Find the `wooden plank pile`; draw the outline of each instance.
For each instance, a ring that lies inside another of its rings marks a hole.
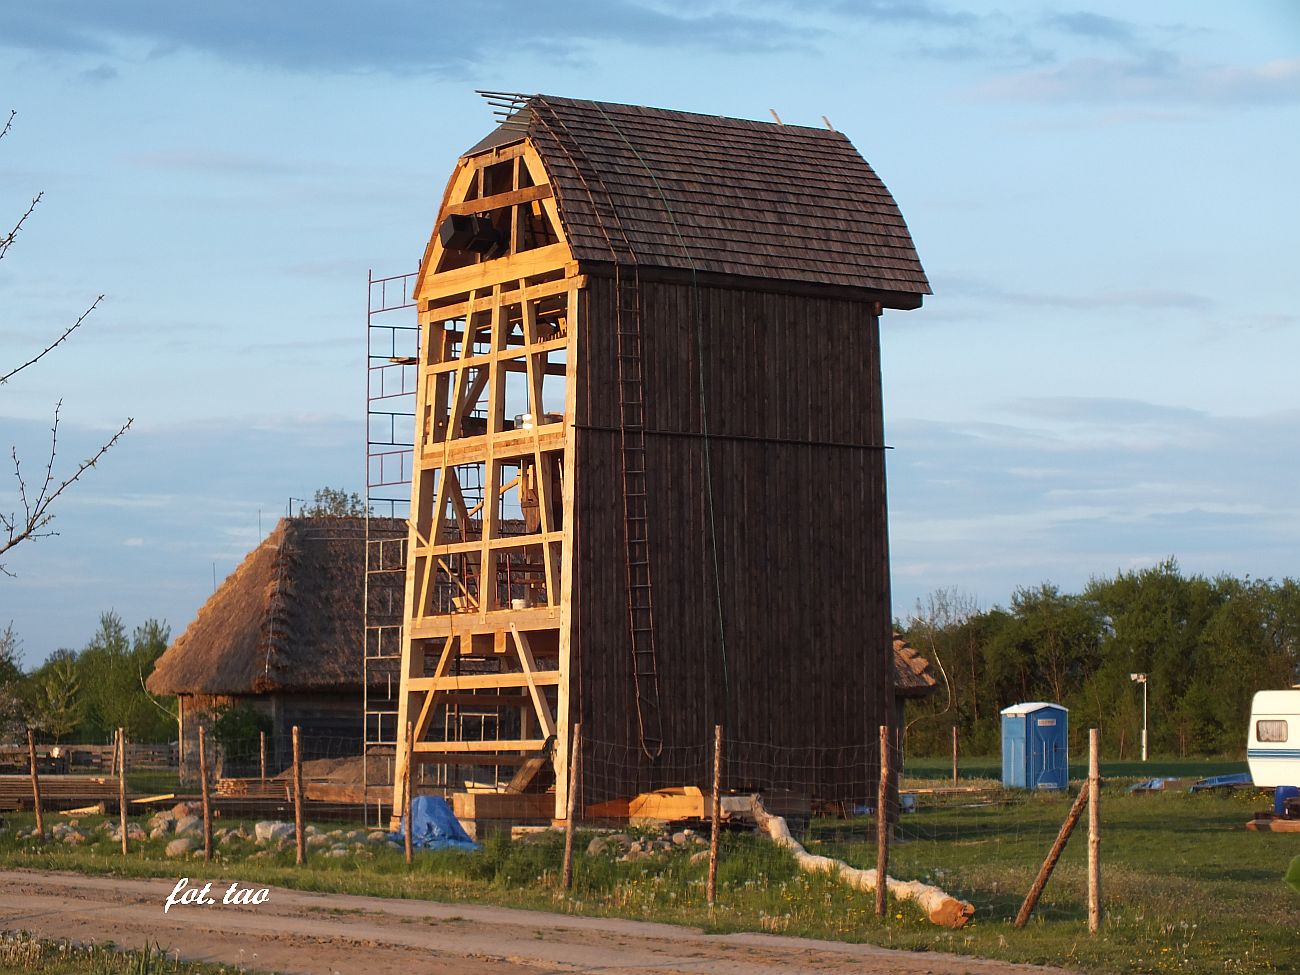
[[[53,809],[92,805],[100,801],[109,800],[116,804],[118,793],[118,785],[116,779],[106,777],[73,775],[41,775],[40,780],[42,802],[45,807]],[[0,812],[31,808],[33,799],[31,777],[25,775],[0,775]]]

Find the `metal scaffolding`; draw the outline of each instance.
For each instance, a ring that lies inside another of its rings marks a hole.
[[[382,816],[392,778],[398,731],[397,722],[402,644],[402,600],[406,562],[406,522],[409,512],[415,419],[419,331],[412,294],[416,273],[377,278],[368,271],[366,372],[367,376],[366,503],[363,677],[364,736],[363,741],[363,782],[366,808]]]

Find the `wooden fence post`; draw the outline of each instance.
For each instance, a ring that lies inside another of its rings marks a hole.
[[[581,722],[574,724],[570,745],[569,760],[569,780],[566,801],[566,833],[561,883],[563,889],[568,890],[572,882],[572,865],[576,801],[576,795],[579,779],[579,769],[581,758]]]
[[[405,861],[409,867],[413,862],[413,803],[411,793],[412,780],[411,767],[411,759],[413,755],[413,722],[408,721],[406,729],[406,758],[403,771],[403,794],[404,808],[403,825]]]
[[[958,785],[958,725],[952,725],[952,785],[955,789]]]
[[[43,815],[36,755],[32,730],[28,728],[27,733],[30,768],[36,826],[40,840],[44,841],[46,837],[43,822]]]
[[[716,898],[716,880],[720,839],[720,800],[723,730],[721,725],[715,725],[714,746],[713,777],[711,801],[711,834],[708,872],[706,888],[707,902],[710,907],[714,906]]]
[[[1101,843],[1100,794],[1101,782],[1099,768],[1099,730],[1094,728],[1089,731],[1089,778],[1088,782],[1089,808],[1088,879],[1088,915],[1089,931],[1094,934],[1099,930],[1101,919],[1101,866],[1100,853]]]
[[[292,731],[294,802],[296,853],[296,864],[303,865],[305,858],[305,842],[303,818],[303,790],[301,758],[300,726],[294,725]]]
[[[205,861],[211,860],[212,835],[210,817],[210,802],[205,727],[200,723],[198,733],[202,812],[203,820],[204,854]]]
[[[127,817],[126,784],[125,779],[126,743],[124,728],[119,727],[117,731],[118,741],[117,758],[119,794],[119,822],[121,838],[121,850],[124,857],[128,852]]]
[[[1016,930],[1024,927],[1033,911],[1060,857],[1073,830],[1081,817],[1082,811],[1089,798],[1089,789],[1086,783],[1081,787],[1078,795],[1019,911],[1014,923]]]
[[[888,810],[890,766],[890,738],[888,725],[881,725],[879,730],[880,740],[880,773],[877,800],[877,882],[875,892],[875,909],[878,916],[885,917],[887,908],[887,879],[888,873],[889,821]]]
[[[266,735],[265,731],[259,731],[259,751],[260,779],[263,784],[266,780]]]

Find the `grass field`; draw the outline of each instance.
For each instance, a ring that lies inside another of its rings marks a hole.
[[[119,950],[111,945],[80,945],[31,938],[21,934],[0,935],[0,975],[228,975],[243,974],[247,970],[203,964],[182,962],[162,951],[156,946]]]
[[[754,930],[882,944],[917,951],[938,950],[1062,966],[1089,972],[1300,972],[1300,896],[1282,881],[1289,863],[1300,851],[1300,834],[1254,834],[1242,828],[1252,810],[1268,806],[1261,793],[1192,796],[1183,791],[1143,796],[1127,795],[1120,767],[1110,766],[1103,802],[1104,928],[1096,937],[1085,928],[1085,832],[1076,832],[1030,925],[1017,932],[1010,923],[1069,806],[1067,795],[996,793],[927,805],[902,818],[891,857],[891,876],[927,880],[976,904],[975,923],[957,932],[934,927],[909,905],[892,905],[885,921],[875,918],[869,897],[848,891],[832,880],[800,874],[789,857],[753,833],[727,833],[719,875],[719,905],[712,913],[704,903],[704,864],[692,864],[686,851],[627,863],[604,856],[578,856],[572,894],[557,889],[563,838],[552,834],[538,841],[489,840],[480,853],[421,853],[409,872],[398,852],[381,846],[373,857],[311,858],[306,869],[294,867],[292,848],[267,859],[246,859],[252,848],[224,851],[213,864],[164,859],[161,840],[147,842],[125,859],[106,839],[82,848],[19,842],[10,829],[0,836],[0,866],[62,869],[139,876],[223,878],[318,891],[487,903],[692,924],[716,931]],[[875,865],[867,822],[816,819],[805,838],[809,849],[862,866]],[[1135,778],[1164,773],[1193,778],[1241,769],[1232,762],[1139,765]],[[911,775],[929,775],[924,763],[909,764]],[[978,775],[982,767],[974,761],[962,773]]]

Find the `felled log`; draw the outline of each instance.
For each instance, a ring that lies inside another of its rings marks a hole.
[[[768,814],[758,795],[752,798],[753,813],[759,828],[768,834],[775,844],[790,851],[801,870],[810,873],[823,873],[830,874],[854,889],[865,892],[875,891],[877,883],[877,871],[854,868],[843,862],[832,858],[810,854],[790,833],[784,818]],[[887,891],[897,899],[914,901],[924,910],[932,923],[951,928],[962,928],[975,913],[973,904],[956,899],[939,888],[916,881],[902,881],[886,876]]]

